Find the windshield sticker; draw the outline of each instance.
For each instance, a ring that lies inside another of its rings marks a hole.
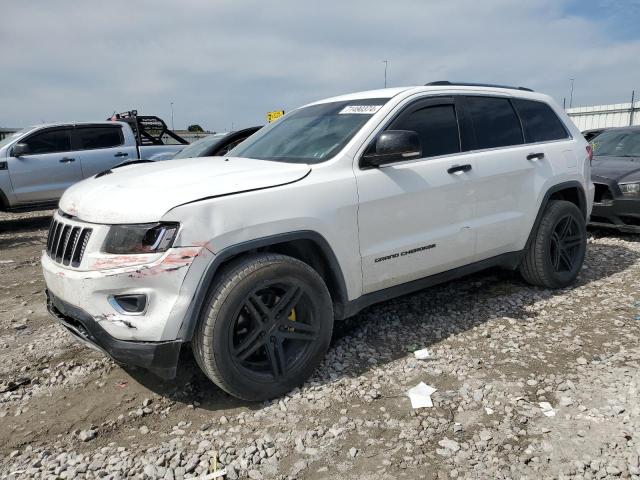
[[[343,108],[338,114],[359,114],[372,115],[376,113],[383,105],[350,105]]]

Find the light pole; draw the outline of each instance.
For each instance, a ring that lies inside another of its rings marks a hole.
[[[387,76],[388,60],[383,60],[384,65],[385,63],[384,76],[384,86],[386,89],[387,85]]]
[[[576,79],[571,78],[570,81],[571,82],[570,97],[569,108],[572,108],[572,104],[574,85],[574,80]]]
[[[171,129],[174,130],[174,117],[173,102],[170,102],[171,110]]]

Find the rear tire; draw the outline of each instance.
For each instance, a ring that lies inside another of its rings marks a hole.
[[[332,302],[326,285],[316,271],[306,264],[294,258],[277,254],[258,254],[235,261],[222,271],[211,287],[206,307],[194,335],[193,348],[195,358],[202,371],[216,384],[231,395],[250,401],[264,400],[280,396],[304,382],[313,372],[323,358],[329,346],[333,324]]]
[[[520,275],[530,284],[554,289],[566,287],[574,282],[582,266],[586,252],[587,236],[584,216],[578,207],[570,202],[561,200],[549,201],[537,230],[519,267]]]

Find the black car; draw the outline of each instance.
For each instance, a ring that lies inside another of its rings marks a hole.
[[[620,230],[640,233],[640,126],[608,129],[593,139],[592,144],[594,155],[592,165],[592,180],[595,186],[594,204],[590,224],[605,227],[616,228]]]
[[[224,156],[229,151],[254,133],[261,129],[261,125],[227,133],[213,134],[200,139],[190,144],[173,156],[172,159],[179,159],[212,156]]]

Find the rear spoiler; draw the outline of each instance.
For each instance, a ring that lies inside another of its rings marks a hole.
[[[115,113],[106,120],[125,122],[132,128],[138,145],[166,145],[168,138],[173,139],[177,144],[187,145],[189,142],[172,131],[168,129],[164,121],[160,118],[156,116],[138,115],[137,110],[132,110],[127,112]]]

